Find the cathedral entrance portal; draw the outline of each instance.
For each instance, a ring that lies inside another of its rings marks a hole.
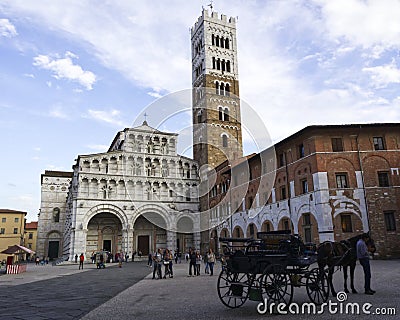
[[[137,251],[137,252],[141,251],[142,255],[146,255],[150,252],[153,252],[159,248],[167,248],[167,238],[166,223],[163,217],[157,213],[153,212],[148,213],[146,212],[137,218],[134,224],[134,241],[133,250]]]
[[[113,255],[118,252],[122,252],[122,224],[118,217],[111,213],[100,213],[91,218],[88,224],[87,230],[86,247],[87,253],[90,254],[102,250],[111,252]]]

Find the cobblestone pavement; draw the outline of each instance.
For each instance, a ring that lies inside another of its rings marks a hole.
[[[174,279],[151,280],[150,268],[146,267],[145,262],[124,264],[121,269],[115,266],[100,270],[93,270],[91,265],[84,265],[88,270],[78,271],[76,266],[48,267],[51,279],[38,281],[40,268],[35,277],[29,276],[29,268],[24,279],[21,279],[22,275],[0,276],[0,307],[1,319],[80,319],[88,320],[95,319],[192,319],[261,319],[265,316],[256,313],[257,302],[248,301],[239,309],[230,309],[224,306],[218,298],[216,284],[221,267],[217,266],[214,276],[205,275],[202,265],[202,275],[195,277],[187,277],[188,265],[185,263],[174,265]],[[365,303],[371,303],[371,312],[376,312],[376,308],[390,307],[396,309],[397,316],[368,315],[360,314],[357,319],[398,319],[400,311],[400,260],[385,261],[381,260],[372,260],[372,286],[377,292],[374,296],[363,295],[363,277],[362,268],[357,264],[355,281],[359,294],[348,294],[348,300],[342,303],[344,309],[348,302],[357,303],[361,306]],[[353,319],[355,315],[346,315],[339,310],[334,316],[326,309],[322,315],[286,315],[282,317],[278,315],[271,315],[276,319]],[[294,301],[300,305],[309,301],[304,288],[294,288]],[[336,291],[342,290],[343,286],[342,273],[338,272],[334,276]],[[332,302],[339,302],[332,297]],[[9,284],[10,279],[14,285]]]
[[[124,263],[122,268],[109,264],[105,269],[97,270],[93,264],[85,264],[83,271],[78,269],[78,265],[65,264],[58,266],[39,266],[29,265],[26,273],[0,276],[0,319],[78,319],[87,313],[115,296],[122,291],[144,278],[149,272],[149,268],[143,263]]]

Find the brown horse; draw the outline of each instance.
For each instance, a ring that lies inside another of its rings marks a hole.
[[[359,235],[340,242],[334,242],[326,241],[319,245],[317,251],[318,258],[317,262],[320,269],[321,270],[328,266],[328,280],[331,292],[333,296],[336,296],[336,292],[334,288],[332,279],[335,267],[343,267],[344,281],[344,291],[348,293],[347,281],[348,275],[347,268],[350,267],[350,286],[353,293],[358,293],[354,286],[354,274],[357,258],[356,249],[356,245],[361,236]],[[370,237],[367,243],[369,252],[374,253],[376,249],[373,241]]]

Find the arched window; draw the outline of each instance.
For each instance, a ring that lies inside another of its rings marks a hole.
[[[215,38],[213,33],[212,36],[212,45],[215,45]]]
[[[224,83],[221,83],[220,86],[220,93],[218,94],[222,95],[226,95],[224,93],[224,87],[225,87]]]
[[[226,63],[226,70],[227,72],[231,72],[230,63],[229,59]]]
[[[222,120],[226,121],[229,121],[229,110],[230,109],[226,108],[224,110],[224,119]]]
[[[224,48],[224,46],[225,42],[223,37],[221,37],[221,41],[220,44],[221,42],[221,47]]]
[[[225,71],[225,60],[222,60],[221,63],[221,70],[224,71]]]
[[[215,57],[213,57],[212,60],[212,68],[215,69],[216,68],[216,64]]]
[[[215,84],[216,92],[216,94],[219,94],[219,85],[218,80]]]
[[[199,124],[202,120],[202,110],[200,110],[199,112],[198,110],[197,117],[197,121]]]
[[[221,69],[221,63],[220,59],[217,59],[217,67],[216,65],[218,71],[219,70]]]
[[[60,210],[57,206],[57,208],[54,208],[53,211],[53,222],[58,223],[60,218]]]
[[[227,84],[225,86],[225,94],[226,96],[230,96],[230,86],[231,85]]]
[[[228,148],[228,138],[226,134],[223,134],[222,137],[222,146],[226,148],[227,146]]]
[[[218,108],[219,114],[219,120],[223,120],[223,108],[221,107]]]
[[[228,49],[229,49],[229,39],[225,39],[225,48]]]
[[[220,46],[220,41],[218,40],[220,40],[219,36],[216,36],[216,46]]]

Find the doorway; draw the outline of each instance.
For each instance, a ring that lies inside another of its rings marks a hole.
[[[149,236],[147,235],[140,235],[142,236],[138,236],[138,246],[137,248],[138,252],[141,251],[142,255],[148,255],[149,253]]]
[[[111,252],[111,240],[103,240],[103,249],[104,251],[108,251]]]
[[[58,258],[59,254],[59,241],[49,241],[48,256],[50,260],[55,259],[53,258]]]

